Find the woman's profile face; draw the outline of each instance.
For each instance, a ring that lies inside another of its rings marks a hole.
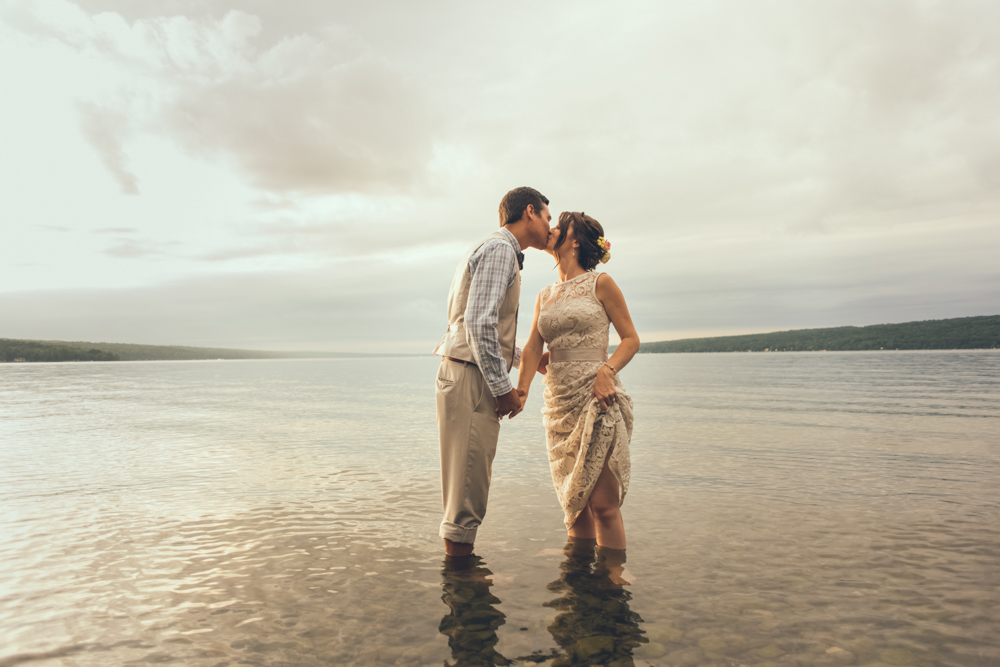
[[[558,224],[552,226],[550,230],[546,251],[555,256],[559,253],[564,252],[571,252],[575,242],[572,221],[567,230],[566,236],[562,243],[557,250],[555,246],[559,239],[560,231]]]
[[[559,233],[558,224],[555,224],[550,228],[546,245],[545,250],[548,253],[554,255],[554,247]]]

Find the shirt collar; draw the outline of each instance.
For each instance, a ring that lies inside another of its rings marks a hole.
[[[502,227],[500,231],[504,234],[514,247],[516,253],[521,253],[522,250],[516,238],[506,227]]]

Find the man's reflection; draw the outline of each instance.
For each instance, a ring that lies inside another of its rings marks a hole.
[[[632,596],[623,586],[627,575],[624,569],[625,551],[597,547],[596,540],[572,538],[563,550],[567,557],[560,566],[560,578],[548,585],[548,589],[562,596],[544,605],[560,611],[548,629],[563,653],[551,663],[553,667],[585,665],[611,665],[625,667],[633,665],[632,652],[640,643],[648,642],[639,626],[643,619],[627,605]]]
[[[442,570],[443,586],[442,600],[451,610],[441,621],[438,631],[448,636],[454,662],[448,667],[471,667],[501,665],[509,665],[510,661],[498,653],[495,648],[498,642],[497,629],[505,623],[505,615],[493,606],[501,601],[489,592],[492,582],[489,578],[492,574],[480,557],[471,555],[462,557],[449,557],[445,559]]]

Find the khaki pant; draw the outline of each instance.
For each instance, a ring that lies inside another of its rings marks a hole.
[[[486,513],[492,465],[496,450],[500,426],[496,410],[496,403],[478,367],[442,359],[436,382],[437,421],[439,430],[444,517],[438,535],[454,542],[474,543],[478,528]]]

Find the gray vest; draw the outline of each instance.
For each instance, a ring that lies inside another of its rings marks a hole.
[[[510,244],[509,239],[499,230],[474,245],[466,254],[458,266],[450,288],[448,299],[448,329],[433,354],[476,362],[469,344],[465,320],[465,315],[471,283],[471,276],[468,265],[471,257],[483,244],[492,239],[499,238]],[[499,309],[497,327],[500,345],[508,370],[512,368],[520,290],[520,271],[505,294]]]

